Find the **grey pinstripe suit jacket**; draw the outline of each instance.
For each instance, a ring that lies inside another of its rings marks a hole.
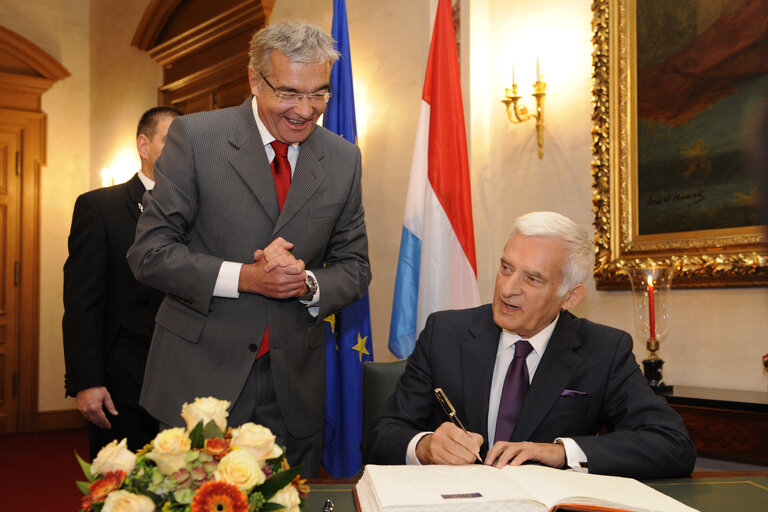
[[[278,208],[273,178],[248,98],[241,106],[175,118],[169,130],[164,150],[155,167],[156,185],[151,194],[146,194],[134,245],[128,250],[128,261],[137,279],[168,293],[158,312],[140,402],[151,414],[167,424],[181,425],[181,403],[209,395],[235,402],[253,363],[255,347],[259,345],[265,326],[269,323],[272,369],[279,405],[291,435],[302,438],[322,429],[324,394],[324,346],[323,318],[361,298],[370,281],[367,241],[361,195],[361,156],[358,148],[319,125],[301,146],[292,182],[282,213]],[[212,295],[222,261],[251,263],[255,249],[264,248],[279,235],[294,244],[293,254],[315,273],[320,289],[320,314],[313,319],[297,299],[278,300],[243,292],[238,299],[219,298]]]

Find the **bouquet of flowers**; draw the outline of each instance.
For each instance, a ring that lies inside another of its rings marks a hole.
[[[84,495],[81,509],[86,512],[197,512],[220,511],[234,512],[279,511],[298,512],[303,500],[309,491],[306,481],[299,477],[300,467],[290,468],[284,456],[285,450],[275,444],[275,437],[268,428],[248,422],[237,428],[227,428],[226,421],[229,402],[210,397],[196,399],[194,403],[183,405],[181,414],[188,426],[167,429],[159,433],[152,442],[134,454],[126,448],[126,440],[114,441],[103,447],[90,465],[77,456],[88,482],[76,482]]]

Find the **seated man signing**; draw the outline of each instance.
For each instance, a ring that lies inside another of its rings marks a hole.
[[[559,468],[571,468],[592,473],[643,478],[688,476],[694,467],[696,452],[681,417],[651,390],[632,353],[632,339],[628,333],[579,318],[568,312],[585,298],[587,291],[583,283],[590,274],[593,262],[593,245],[587,233],[572,221],[554,212],[533,212],[518,218],[502,253],[492,304],[470,309],[433,313],[428,319],[396,389],[363,440],[363,463],[382,464],[470,464],[478,452],[488,466],[518,465],[528,462]],[[446,392],[469,435],[448,421],[433,392],[438,386]]]

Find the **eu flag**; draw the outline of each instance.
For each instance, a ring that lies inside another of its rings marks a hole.
[[[362,362],[373,360],[369,301],[367,293],[362,299],[326,319],[326,381],[323,465],[332,477],[349,477],[357,473],[361,465],[360,445],[362,438]],[[335,40],[341,56],[332,69],[330,79],[332,96],[325,111],[323,126],[355,144],[357,138],[354,97],[345,0],[334,0],[334,8],[331,34]]]

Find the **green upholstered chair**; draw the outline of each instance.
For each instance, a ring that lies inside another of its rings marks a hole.
[[[373,421],[379,413],[384,403],[394,391],[397,381],[404,371],[407,359],[402,359],[390,362],[367,362],[363,363],[363,433],[365,434]]]

